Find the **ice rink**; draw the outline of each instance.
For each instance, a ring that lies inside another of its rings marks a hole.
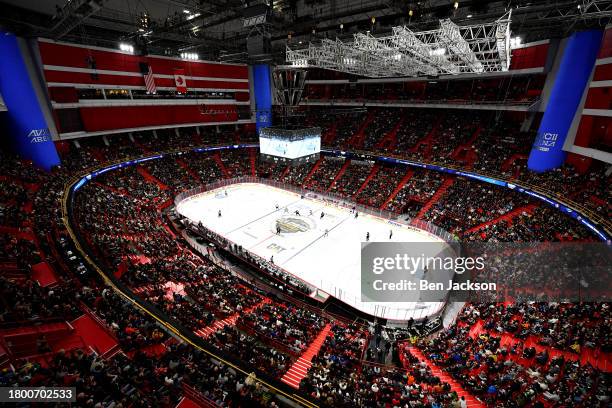
[[[263,184],[251,183],[240,183],[231,185],[190,197],[180,202],[177,211],[184,216],[207,227],[246,249],[269,260],[273,257],[273,262],[292,274],[350,305],[364,312],[384,318],[404,320],[412,317],[416,319],[436,313],[443,305],[439,303],[387,303],[361,302],[360,259],[361,243],[369,232],[371,241],[389,242],[389,234],[393,232],[391,240],[398,242],[440,242],[440,239],[426,232],[389,222],[385,219],[360,213],[358,218],[348,209],[307,197],[302,199],[299,194]],[[283,229],[280,235],[276,234],[277,224]]]

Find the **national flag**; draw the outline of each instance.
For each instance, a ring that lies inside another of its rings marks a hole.
[[[154,94],[156,93],[156,87],[151,66],[149,64],[145,63],[140,63],[140,68],[143,75],[147,93]]]
[[[176,89],[178,93],[185,93],[187,92],[186,79],[184,73],[184,69],[174,69],[174,77]]]

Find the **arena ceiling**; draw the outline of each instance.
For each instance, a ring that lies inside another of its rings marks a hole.
[[[404,25],[414,30],[427,30],[444,18],[450,18],[459,25],[493,21],[512,8],[512,34],[521,36],[526,41],[564,36],[571,30],[605,26],[612,16],[612,0],[580,0],[576,1],[524,0],[489,1],[485,0],[440,0],[418,1],[394,0],[127,0],[0,0],[0,26],[24,36],[43,36],[61,40],[117,48],[120,41],[134,43],[137,52],[173,55],[178,55],[182,52],[196,52],[204,59],[232,61],[284,61],[285,46],[332,38],[350,39],[355,33],[369,31],[375,36],[388,34],[393,26]],[[256,17],[266,14],[265,21]]]

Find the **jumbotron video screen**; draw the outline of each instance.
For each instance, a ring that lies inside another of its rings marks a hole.
[[[260,143],[260,153],[267,155],[279,157],[287,159],[296,159],[320,153],[321,147],[321,132],[319,128],[293,129],[265,128],[260,131],[259,141]]]

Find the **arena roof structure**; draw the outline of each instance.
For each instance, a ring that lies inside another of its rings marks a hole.
[[[440,20],[438,29],[414,32],[406,26],[393,26],[391,35],[375,37],[369,32],[354,34],[354,42],[346,43],[338,39],[324,39],[320,45],[310,43],[307,48],[293,49],[287,46],[286,56],[287,62],[297,67],[317,67],[370,77],[413,76],[507,71],[510,64],[510,35],[511,11],[492,23],[459,26],[449,19]]]
[[[459,27],[484,26],[512,10],[511,32],[513,36],[520,36],[525,43],[558,37],[566,37],[568,32],[607,25],[612,13],[612,0],[457,0],[432,0],[416,1],[394,0],[299,0],[174,0],[167,2],[156,0],[79,0],[65,1],[17,0],[0,0],[0,27],[25,37],[42,37],[62,41],[113,48],[118,48],[122,42],[133,46],[134,53],[173,56],[179,56],[184,53],[198,54],[202,59],[244,63],[265,62],[284,63],[287,45],[293,50],[300,49],[302,44],[317,43],[324,39],[338,38],[345,44],[352,44],[355,34],[370,31],[374,37],[395,37],[394,27],[405,27],[414,34],[442,29],[439,21],[451,20]],[[456,28],[449,24],[446,29],[451,37],[456,35]],[[461,33],[468,42],[470,37]],[[490,36],[475,34],[479,38]],[[369,44],[372,40],[364,39]]]

